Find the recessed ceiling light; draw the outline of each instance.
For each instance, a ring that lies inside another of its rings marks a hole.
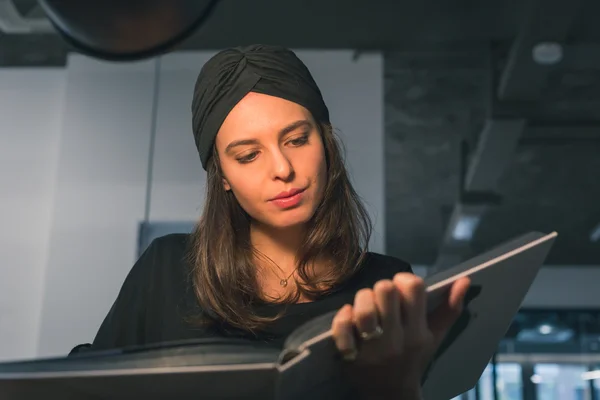
[[[532,50],[532,56],[534,61],[539,64],[544,65],[553,65],[559,63],[563,58],[563,47],[561,44],[553,42],[542,42],[535,45]]]

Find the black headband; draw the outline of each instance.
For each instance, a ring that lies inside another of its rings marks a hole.
[[[194,89],[192,105],[192,125],[195,142],[199,152],[203,168],[206,169],[211,155],[217,133],[228,114],[239,101],[250,92],[256,92],[282,98],[296,103],[308,109],[318,122],[329,123],[329,112],[324,102],[321,92],[305,64],[290,50],[280,46],[252,45],[221,51],[209,60],[201,70]]]

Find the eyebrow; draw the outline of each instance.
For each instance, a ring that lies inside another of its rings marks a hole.
[[[290,124],[283,128],[279,131],[278,136],[281,137],[302,127],[313,127],[310,121],[304,119],[302,120],[298,120]],[[232,142],[228,144],[225,150],[225,153],[229,153],[236,147],[246,145],[252,145],[258,143],[258,139],[243,139],[237,140]]]

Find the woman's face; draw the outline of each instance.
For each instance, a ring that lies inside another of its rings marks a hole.
[[[275,228],[286,228],[306,223],[311,218],[322,199],[326,180],[326,163],[324,146],[316,123],[309,111],[296,103],[272,96],[251,92],[242,99],[227,116],[216,137],[216,145],[224,178],[224,189],[232,191],[241,206],[256,222]]]

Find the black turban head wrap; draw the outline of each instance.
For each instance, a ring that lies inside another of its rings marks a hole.
[[[194,89],[192,105],[192,125],[195,142],[199,152],[203,168],[206,170],[212,151],[217,133],[228,114],[240,100],[250,92],[255,92],[278,97],[297,103],[310,111],[316,121],[329,124],[329,112],[318,87],[307,67],[291,50],[279,46],[259,45],[252,45],[221,51],[210,59],[201,70]]]

